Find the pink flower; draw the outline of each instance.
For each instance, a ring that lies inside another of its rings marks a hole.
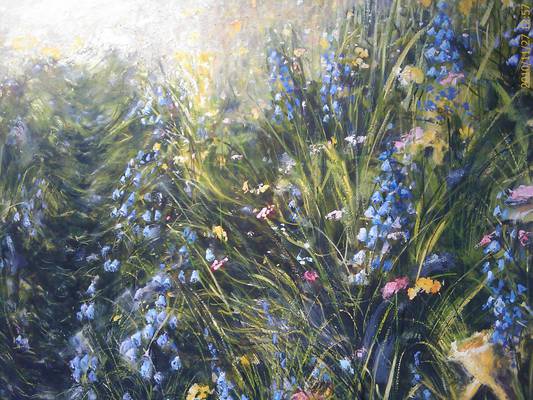
[[[405,277],[400,277],[390,282],[386,283],[382,290],[382,295],[384,299],[387,299],[391,297],[395,294],[402,290],[406,289],[409,283],[409,281],[408,277],[404,276]]]
[[[229,260],[228,257],[226,257],[221,260],[216,260],[212,262],[211,269],[212,271],[216,271],[226,264]]]
[[[327,214],[326,217],[327,220],[339,220],[341,219],[343,215],[343,211],[341,210],[334,210]]]
[[[308,400],[311,398],[303,391],[299,390],[299,391],[292,395],[291,400]]]
[[[275,206],[273,205],[269,205],[267,206],[262,208],[260,212],[256,215],[257,219],[261,219],[263,220],[270,219],[275,213]]]
[[[520,185],[519,187],[514,190],[512,190],[509,199],[515,202],[527,202],[529,199],[533,197],[533,186],[528,186]]]
[[[523,230],[519,230],[518,235],[519,240],[522,246],[525,247],[529,242],[531,232],[527,232]]]
[[[304,272],[304,279],[308,282],[312,283],[316,281],[318,278],[318,274],[314,271],[308,270]]]
[[[476,246],[477,247],[483,247],[491,243],[493,237],[495,233],[496,232],[492,232],[492,233],[484,235],[481,240]]]
[[[355,356],[360,359],[362,359],[367,353],[367,351],[365,347],[361,347],[355,351]]]
[[[418,127],[414,127],[416,128],[411,129],[407,134],[403,135],[399,141],[395,141],[394,144],[397,150],[404,150],[406,146],[419,140],[423,137],[424,132],[422,128]]]
[[[446,77],[441,80],[440,79],[440,84],[443,85],[449,85],[456,86],[458,81],[459,80],[464,78],[465,77],[463,73],[458,73],[450,72]]]

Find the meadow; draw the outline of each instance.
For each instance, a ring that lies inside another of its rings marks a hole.
[[[527,5],[497,0],[364,0],[347,9],[310,44],[298,28],[266,31],[269,43],[256,76],[261,97],[245,96],[230,90],[220,95],[212,83],[212,54],[179,55],[177,73],[153,72],[111,53],[93,66],[61,62],[52,54],[29,60],[16,77],[5,77],[0,86],[0,399],[152,399],[297,400],[356,399],[533,399],[531,272],[533,229],[533,94],[521,71],[532,64],[531,26]]]

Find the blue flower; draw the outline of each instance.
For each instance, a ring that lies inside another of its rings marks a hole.
[[[120,268],[121,262],[116,259],[112,260],[106,260],[104,263],[104,270],[107,272],[116,272]]]
[[[172,370],[177,371],[181,369],[182,367],[182,365],[181,360],[179,356],[175,356],[171,361],[170,363]]]
[[[345,358],[340,360],[339,359],[339,364],[342,370],[351,374],[354,374],[355,372],[351,364],[351,362],[349,359]]]
[[[147,356],[146,355],[143,359],[140,369],[140,372],[141,376],[145,379],[151,379],[152,377],[153,371],[153,367],[152,360]]]

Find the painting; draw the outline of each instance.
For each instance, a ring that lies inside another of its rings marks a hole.
[[[531,307],[533,248],[533,122],[531,1],[524,0],[0,0],[0,399],[12,400],[354,400],[522,400],[533,399],[533,312]]]

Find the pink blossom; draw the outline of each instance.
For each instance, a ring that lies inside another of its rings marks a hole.
[[[327,220],[339,220],[341,219],[343,215],[343,211],[341,210],[334,210],[327,214],[326,217]]]
[[[415,142],[419,140],[423,137],[424,132],[422,128],[420,127],[416,127],[412,129],[407,133],[408,134],[403,135],[399,141],[395,141],[395,146],[397,150],[404,150],[407,145]]]
[[[312,283],[316,281],[318,278],[318,274],[314,271],[308,270],[304,272],[304,279],[308,282]]]
[[[367,353],[367,351],[365,347],[361,347],[355,351],[355,356],[360,359],[362,359]]]
[[[221,260],[216,260],[212,262],[211,269],[213,271],[215,271],[219,269],[227,263],[229,259],[227,258],[229,257],[226,257]]]
[[[388,299],[389,298],[400,291],[401,290],[403,290],[408,287],[409,281],[408,277],[404,276],[405,277],[400,277],[390,282],[386,283],[382,290],[382,295],[384,299]]]
[[[450,72],[446,77],[441,80],[440,79],[440,84],[443,85],[449,85],[456,86],[458,81],[459,80],[464,78],[465,77],[463,73],[458,73]]]
[[[510,195],[509,198],[510,199],[516,202],[526,202],[531,198],[533,197],[533,186],[528,186],[520,185],[519,187],[514,190],[512,190]]]
[[[259,219],[265,220],[271,218],[275,213],[275,206],[273,205],[269,205],[267,206],[262,208],[260,212],[257,214],[256,218]]]
[[[493,237],[495,233],[496,232],[492,232],[492,233],[484,235],[481,240],[476,246],[477,247],[483,247],[491,243]]]
[[[292,395],[291,400],[308,400],[311,398],[303,391],[299,390],[298,392]]]
[[[519,230],[518,235],[519,240],[521,244],[521,245],[525,247],[529,242],[531,232],[527,232],[523,230]]]

